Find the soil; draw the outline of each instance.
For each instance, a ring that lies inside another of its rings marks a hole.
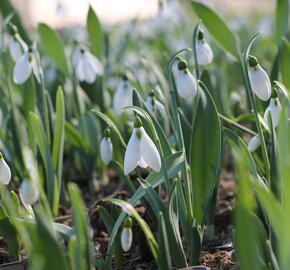
[[[230,167],[222,171],[217,196],[217,204],[215,214],[215,232],[213,237],[204,241],[200,259],[200,264],[208,267],[213,270],[235,270],[239,269],[236,261],[235,251],[232,243],[231,228],[231,215],[235,200],[235,182],[234,175]],[[131,197],[132,193],[128,191],[127,187],[119,182],[114,171],[109,171],[110,182],[106,185],[98,185],[95,194],[89,193],[89,188],[82,184],[77,179],[76,181],[82,190],[85,202],[88,209],[89,220],[93,230],[93,236],[95,247],[100,251],[101,255],[97,255],[97,257],[107,257],[106,251],[109,243],[109,235],[103,222],[100,217],[99,211],[96,207],[98,204],[111,212],[112,204],[100,200],[108,196],[127,200]],[[156,269],[152,256],[149,249],[146,244],[145,236],[138,225],[134,222],[133,231],[134,243],[129,252],[124,254],[123,259],[123,267],[114,267],[114,269]],[[70,226],[72,222],[71,217],[71,211],[63,206],[59,206],[59,216],[54,220]],[[11,262],[12,259],[8,252],[6,240],[0,237],[0,264]],[[154,232],[154,222],[151,218],[151,216],[140,203],[134,206],[138,212],[147,222]],[[112,194],[113,190],[117,191]],[[119,211],[117,207],[115,211]]]

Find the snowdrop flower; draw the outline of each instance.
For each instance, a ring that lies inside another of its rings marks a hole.
[[[281,105],[278,98],[271,98],[270,101],[269,105],[265,111],[264,115],[263,119],[264,117],[265,122],[269,124],[269,119],[268,121],[269,113],[271,114],[272,124],[275,129],[278,125],[279,120],[279,116],[281,109]]]
[[[155,98],[155,94],[154,91],[151,91],[145,102],[145,105],[146,107],[153,115],[160,114],[164,119],[167,118],[166,110],[165,109],[164,105]]]
[[[122,249],[126,252],[131,248],[133,236],[132,229],[132,219],[129,217],[127,217],[124,222],[124,226],[121,233],[121,243]]]
[[[248,150],[251,152],[253,152],[260,146],[261,142],[259,136],[260,135],[256,135],[254,136],[249,140],[248,145]]]
[[[25,180],[21,183],[20,190],[20,195],[21,199],[25,204],[32,205],[38,200],[39,194],[38,188],[34,182],[30,180]]]
[[[160,171],[161,166],[161,162],[159,153],[155,145],[142,126],[142,123],[139,117],[136,117],[132,134],[127,146],[125,154],[124,162],[124,166],[125,174],[129,174],[132,171],[138,166],[145,168],[148,166],[156,171]]]
[[[22,55],[22,51],[20,43],[18,41],[15,36],[11,36],[10,40],[9,41],[9,51],[12,58],[15,63]]]
[[[2,184],[8,185],[11,179],[11,171],[9,167],[3,157],[2,153],[0,151],[0,182],[2,182]]]
[[[248,72],[250,81],[251,87],[254,93],[257,97],[263,101],[267,101],[271,96],[271,85],[269,77],[265,71],[259,64],[257,60],[254,56],[249,56],[248,60],[249,66]]]
[[[173,75],[175,81],[176,81],[179,73],[180,72],[178,66],[179,63],[182,59],[179,57],[177,57],[174,61],[172,65],[171,71]]]
[[[198,34],[198,38],[196,46],[197,59],[198,65],[204,66],[209,64],[212,63],[214,55],[213,56],[213,52],[211,48],[204,38],[203,31],[200,30]]]
[[[77,48],[73,53],[72,58],[72,62],[75,69],[76,76],[79,81],[84,81],[91,84],[92,83],[96,80],[97,75],[102,75],[104,71],[102,63],[92,54],[87,50],[83,48]]]
[[[104,133],[104,137],[101,142],[100,145],[101,157],[103,161],[106,165],[112,160],[113,148],[113,146],[110,137],[110,130],[111,129],[107,128]]]
[[[117,116],[121,115],[122,111],[122,108],[127,106],[131,106],[133,105],[132,96],[133,92],[133,88],[131,84],[126,75],[124,75],[118,86],[115,94],[113,100],[113,107],[114,111]]]
[[[38,82],[40,82],[40,73],[38,65],[36,60],[36,56],[32,51],[32,49],[27,50],[29,51],[24,52],[24,53],[17,61],[14,67],[13,74],[13,79],[16,84],[21,84],[25,82],[29,77],[32,71],[33,71],[34,74]]]
[[[187,65],[185,61],[179,61],[178,66],[178,72],[176,80],[176,86],[178,94],[183,98],[188,101],[191,101],[193,98],[197,93],[197,81],[195,77],[191,74],[187,67]]]

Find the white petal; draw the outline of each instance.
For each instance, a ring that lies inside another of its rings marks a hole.
[[[94,70],[91,66],[89,62],[84,59],[83,62],[84,81],[86,81],[86,82],[91,84],[92,83],[96,80],[97,73]]]
[[[173,76],[176,82],[179,73],[180,71],[179,72],[178,65],[179,61],[177,58],[172,65],[172,69],[171,70],[173,74]]]
[[[197,44],[196,48],[197,52],[197,60],[199,65],[206,65],[210,64],[213,60],[213,53],[211,48],[207,42],[203,41],[198,41]]]
[[[72,56],[72,62],[73,66],[74,66],[76,67],[80,58],[82,57],[82,54],[80,48],[77,48],[73,51]]]
[[[271,94],[271,85],[269,77],[263,68],[259,65],[255,68],[253,68],[249,67],[249,77],[252,89],[256,96],[260,99],[264,101],[266,101],[270,98]]]
[[[140,143],[141,156],[148,165],[150,167],[156,171],[160,171],[161,166],[161,162],[160,155],[155,145],[151,139],[147,134],[143,127],[140,128],[141,134],[141,145]]]
[[[249,140],[248,145],[248,149],[250,152],[254,152],[260,145],[261,144],[260,140],[259,135],[256,135],[254,136]]]
[[[113,99],[113,108],[116,115],[119,116],[123,112],[122,109],[123,108],[127,106],[131,106],[133,104],[132,97],[133,92],[132,91],[133,88],[131,84],[128,80],[122,80],[119,84]]]
[[[104,137],[101,142],[100,147],[101,153],[101,157],[103,161],[106,165],[112,160],[113,146],[110,138],[108,138]]]
[[[104,71],[103,65],[102,64],[94,55],[87,51],[84,54],[84,58],[85,56],[86,60],[91,66],[96,74],[102,75]]]
[[[11,179],[11,171],[9,167],[3,157],[2,159],[1,157],[0,162],[0,180],[3,184],[8,185]]]
[[[197,91],[197,81],[195,77],[188,71],[179,71],[176,82],[177,91],[180,96],[186,100],[190,102],[191,102],[193,97],[196,95]]]
[[[16,84],[21,84],[25,82],[29,77],[31,73],[32,69],[31,65],[29,61],[29,53],[27,52],[26,51],[16,63],[14,67],[13,75],[13,79]]]
[[[85,62],[83,58],[81,58],[83,57],[79,58],[75,67],[76,68],[75,70],[76,76],[79,81],[85,81],[86,77],[85,70],[84,65],[85,67]]]
[[[274,128],[276,128],[278,125],[279,120],[279,116],[281,109],[281,105],[277,97],[277,99],[272,98],[270,101],[270,103],[266,110],[264,114],[264,118],[265,122],[269,124],[268,120],[268,116],[270,112],[271,113],[272,123]]]
[[[121,234],[121,241],[122,249],[126,252],[131,248],[133,235],[132,230],[131,228],[123,228]]]
[[[147,168],[148,166],[148,165],[142,157],[142,155],[140,161],[138,161],[137,165],[142,168]]]
[[[165,120],[167,117],[167,115],[164,105],[160,102],[156,100],[155,107],[156,105],[157,110]]]
[[[136,128],[134,128],[130,139],[127,146],[125,154],[124,163],[124,168],[125,174],[128,174],[137,167],[138,164],[141,159],[140,148],[140,141],[141,141],[137,136],[136,132],[137,132]]]
[[[38,64],[36,60],[37,55],[35,54],[36,55],[32,55],[32,59],[31,64],[33,72],[34,76],[35,74],[36,79],[39,84],[41,83],[41,79],[40,75],[41,77],[40,72],[41,74],[40,67],[39,68]]]
[[[20,58],[22,55],[22,50],[20,45],[18,41],[13,37],[11,37],[9,44],[9,48],[10,54],[12,58],[15,61],[13,62],[17,62]]]
[[[39,196],[39,192],[37,188],[36,184],[31,181],[24,180],[21,185],[20,188],[20,194],[21,198],[25,204],[33,205],[38,199]]]

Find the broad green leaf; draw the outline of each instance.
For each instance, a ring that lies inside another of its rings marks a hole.
[[[89,37],[89,41],[92,52],[96,57],[100,59],[102,58],[103,48],[103,36],[101,24],[96,14],[91,6],[90,5],[89,10],[87,16],[87,25],[86,23],[87,30]]]
[[[210,33],[221,46],[224,49],[233,56],[237,58],[238,58],[238,46],[236,37],[234,34],[223,20],[223,19],[216,14],[214,10],[203,4],[199,2],[192,2],[192,7],[193,5],[194,10],[198,16],[202,21],[202,22]]]
[[[281,38],[286,35],[289,30],[288,18],[289,16],[289,0],[276,0],[276,5],[275,24],[275,39],[277,44],[279,44],[281,42]]]
[[[193,126],[193,131],[191,137],[190,162],[190,169],[192,181],[192,195],[194,212],[194,216],[200,225],[205,215],[204,212],[213,190],[217,183],[220,163],[221,147],[221,125],[216,107],[208,91],[205,86],[201,83],[199,98],[199,102],[195,119]]]
[[[69,68],[67,60],[64,49],[64,45],[59,35],[51,28],[47,25],[41,22],[38,26],[38,32],[41,44],[45,52],[51,59],[60,71],[62,71],[65,75],[69,76]]]
[[[288,94],[290,90],[290,78],[289,74],[290,64],[290,45],[289,41],[284,38],[283,39],[283,45],[282,54],[281,56],[280,67],[282,79],[283,84],[285,85],[288,90]]]

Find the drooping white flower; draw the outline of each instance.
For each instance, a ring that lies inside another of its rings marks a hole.
[[[33,181],[25,180],[21,183],[20,190],[20,195],[21,199],[25,204],[32,205],[37,201],[39,196],[39,192],[37,186]]]
[[[3,157],[2,153],[0,151],[0,182],[1,182],[6,185],[8,185],[11,179],[11,171],[9,167]]]
[[[178,69],[179,69],[176,80],[176,85],[177,91],[179,95],[180,96],[189,102],[191,102],[193,98],[197,93],[197,81],[196,79],[188,69],[185,61],[180,61],[178,65]]]
[[[10,36],[9,45],[9,51],[12,58],[14,62],[18,61],[19,59],[22,55],[22,51],[21,46],[17,39],[13,36],[11,38]]]
[[[151,92],[147,98],[145,102],[145,105],[146,107],[153,115],[160,114],[164,119],[167,118],[166,110],[165,109],[164,105],[155,98],[155,94],[154,91],[151,91]]]
[[[128,76],[123,76],[123,77],[118,86],[115,94],[113,100],[113,107],[114,111],[117,116],[121,115],[122,111],[122,107],[123,108],[127,106],[132,106],[133,104],[132,98],[133,92],[133,88],[130,82],[127,77]]]
[[[252,90],[257,97],[263,101],[267,101],[271,96],[271,85],[269,77],[265,70],[260,66],[256,58],[252,56],[249,56],[248,63],[249,61],[249,68],[248,70],[249,78]]]
[[[112,160],[113,150],[113,146],[110,137],[110,130],[108,129],[106,129],[104,135],[104,136],[100,144],[101,157],[103,161],[106,165]]]
[[[16,84],[21,84],[25,82],[29,77],[29,75],[30,77],[32,70],[38,82],[40,82],[40,72],[37,64],[36,57],[32,51],[28,50],[19,58],[14,67],[13,74],[13,79]]]
[[[124,168],[125,174],[129,174],[132,171],[138,166],[145,168],[148,166],[156,171],[160,171],[161,165],[161,161],[159,153],[155,145],[142,126],[140,118],[136,117],[132,134],[127,146],[125,154],[124,163]]]
[[[196,53],[198,65],[199,65],[203,66],[212,63],[214,55],[213,56],[213,52],[211,48],[204,38],[203,33],[204,32],[200,30],[198,34],[198,38],[196,46]]]
[[[254,136],[249,140],[248,145],[248,149],[250,152],[254,152],[260,145],[261,143],[259,135],[256,135]]]
[[[131,248],[133,236],[132,229],[132,220],[129,216],[124,222],[124,226],[121,233],[121,243],[122,249],[126,252]]]
[[[102,63],[92,54],[87,50],[83,48],[77,48],[73,53],[72,57],[72,61],[75,71],[76,76],[79,81],[84,81],[88,83],[93,83],[96,79],[97,75],[102,75],[104,71]]]
[[[272,124],[275,129],[278,125],[279,120],[279,116],[281,109],[281,105],[278,98],[271,98],[270,101],[269,105],[265,111],[264,115],[263,119],[264,117],[265,122],[269,124],[269,119],[268,121],[269,113],[271,114]]]

